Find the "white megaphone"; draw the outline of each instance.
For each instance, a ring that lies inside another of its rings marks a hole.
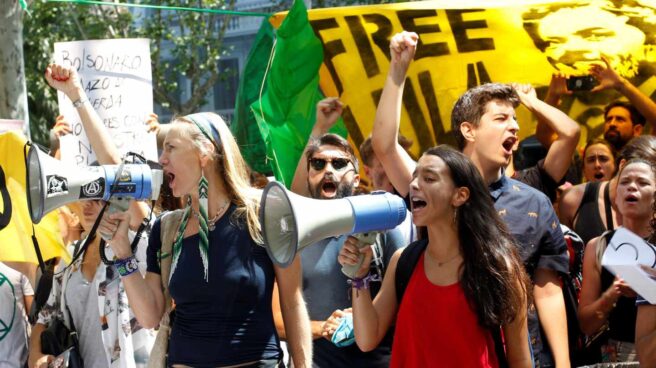
[[[402,223],[406,216],[407,210],[405,203],[400,197],[384,192],[377,192],[370,194],[331,200],[317,200],[301,196],[288,191],[279,182],[270,182],[264,189],[260,206],[260,220],[265,246],[270,257],[274,263],[282,267],[288,266],[293,260],[296,253],[306,246],[328,237],[390,229]]]
[[[26,160],[27,190],[28,206],[33,223],[38,223],[44,215],[55,209],[72,202],[80,200],[111,200],[113,204],[126,202],[130,199],[140,200],[157,199],[163,179],[163,171],[158,169],[153,169],[147,164],[104,165],[98,166],[80,167],[63,163],[45,153],[35,145],[31,145]],[[116,172],[122,173],[116,178]]]

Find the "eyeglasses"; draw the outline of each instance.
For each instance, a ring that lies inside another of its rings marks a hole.
[[[330,163],[335,170],[340,171],[347,167],[349,163],[351,163],[350,159],[344,158],[335,158],[331,159],[315,158],[310,158],[309,163],[310,167],[316,171],[321,171],[325,168],[327,163]]]

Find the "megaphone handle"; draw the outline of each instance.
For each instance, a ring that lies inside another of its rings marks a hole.
[[[371,232],[354,234],[353,236],[359,240],[358,248],[361,249],[368,246],[371,246],[375,241],[378,233],[374,231]],[[361,267],[364,260],[364,254],[359,254],[358,258],[358,262],[354,265],[344,265],[342,268],[342,272],[348,277],[352,279],[356,277],[356,273]]]
[[[126,211],[129,207],[129,203],[130,199],[126,198],[111,198],[108,203],[108,213],[111,214],[115,213],[119,211]],[[101,236],[104,240],[108,242],[112,239],[114,234],[107,234],[99,232]]]

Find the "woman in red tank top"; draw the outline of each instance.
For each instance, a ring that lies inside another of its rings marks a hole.
[[[360,269],[352,291],[354,326],[356,343],[365,352],[376,347],[396,319],[391,367],[499,367],[502,361],[513,367],[532,367],[532,362],[529,348],[526,316],[528,280],[508,231],[495,210],[487,188],[478,170],[470,160],[461,153],[447,146],[440,146],[430,149],[420,158],[410,186],[413,220],[416,226],[427,226],[429,239],[419,240],[427,245],[415,267],[399,306],[397,300],[395,282],[398,261],[403,248],[393,255],[376,300],[372,301],[367,285],[368,266]],[[360,249],[349,239],[340,253],[339,260],[341,264],[355,264],[360,253],[365,255],[364,265],[369,265],[371,258],[371,247]],[[497,357],[493,335],[498,335],[502,329],[505,348]]]

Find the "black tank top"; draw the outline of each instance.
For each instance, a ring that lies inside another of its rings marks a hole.
[[[610,313],[608,319],[609,327],[608,336],[614,340],[633,343],[635,339],[635,330],[637,314],[636,297],[629,298],[629,297],[622,296],[617,300],[616,305]],[[616,277],[602,266],[601,275],[601,291],[602,293],[610,287]],[[610,240],[614,232],[609,232],[606,237],[606,245]]]
[[[600,235],[607,230],[602,220],[598,203],[598,198],[599,192],[602,182],[590,182],[586,184],[583,197],[574,217],[574,230],[586,244],[592,239]],[[614,228],[609,190],[609,185],[606,185],[604,192],[604,202],[606,211],[606,222],[610,231]]]

